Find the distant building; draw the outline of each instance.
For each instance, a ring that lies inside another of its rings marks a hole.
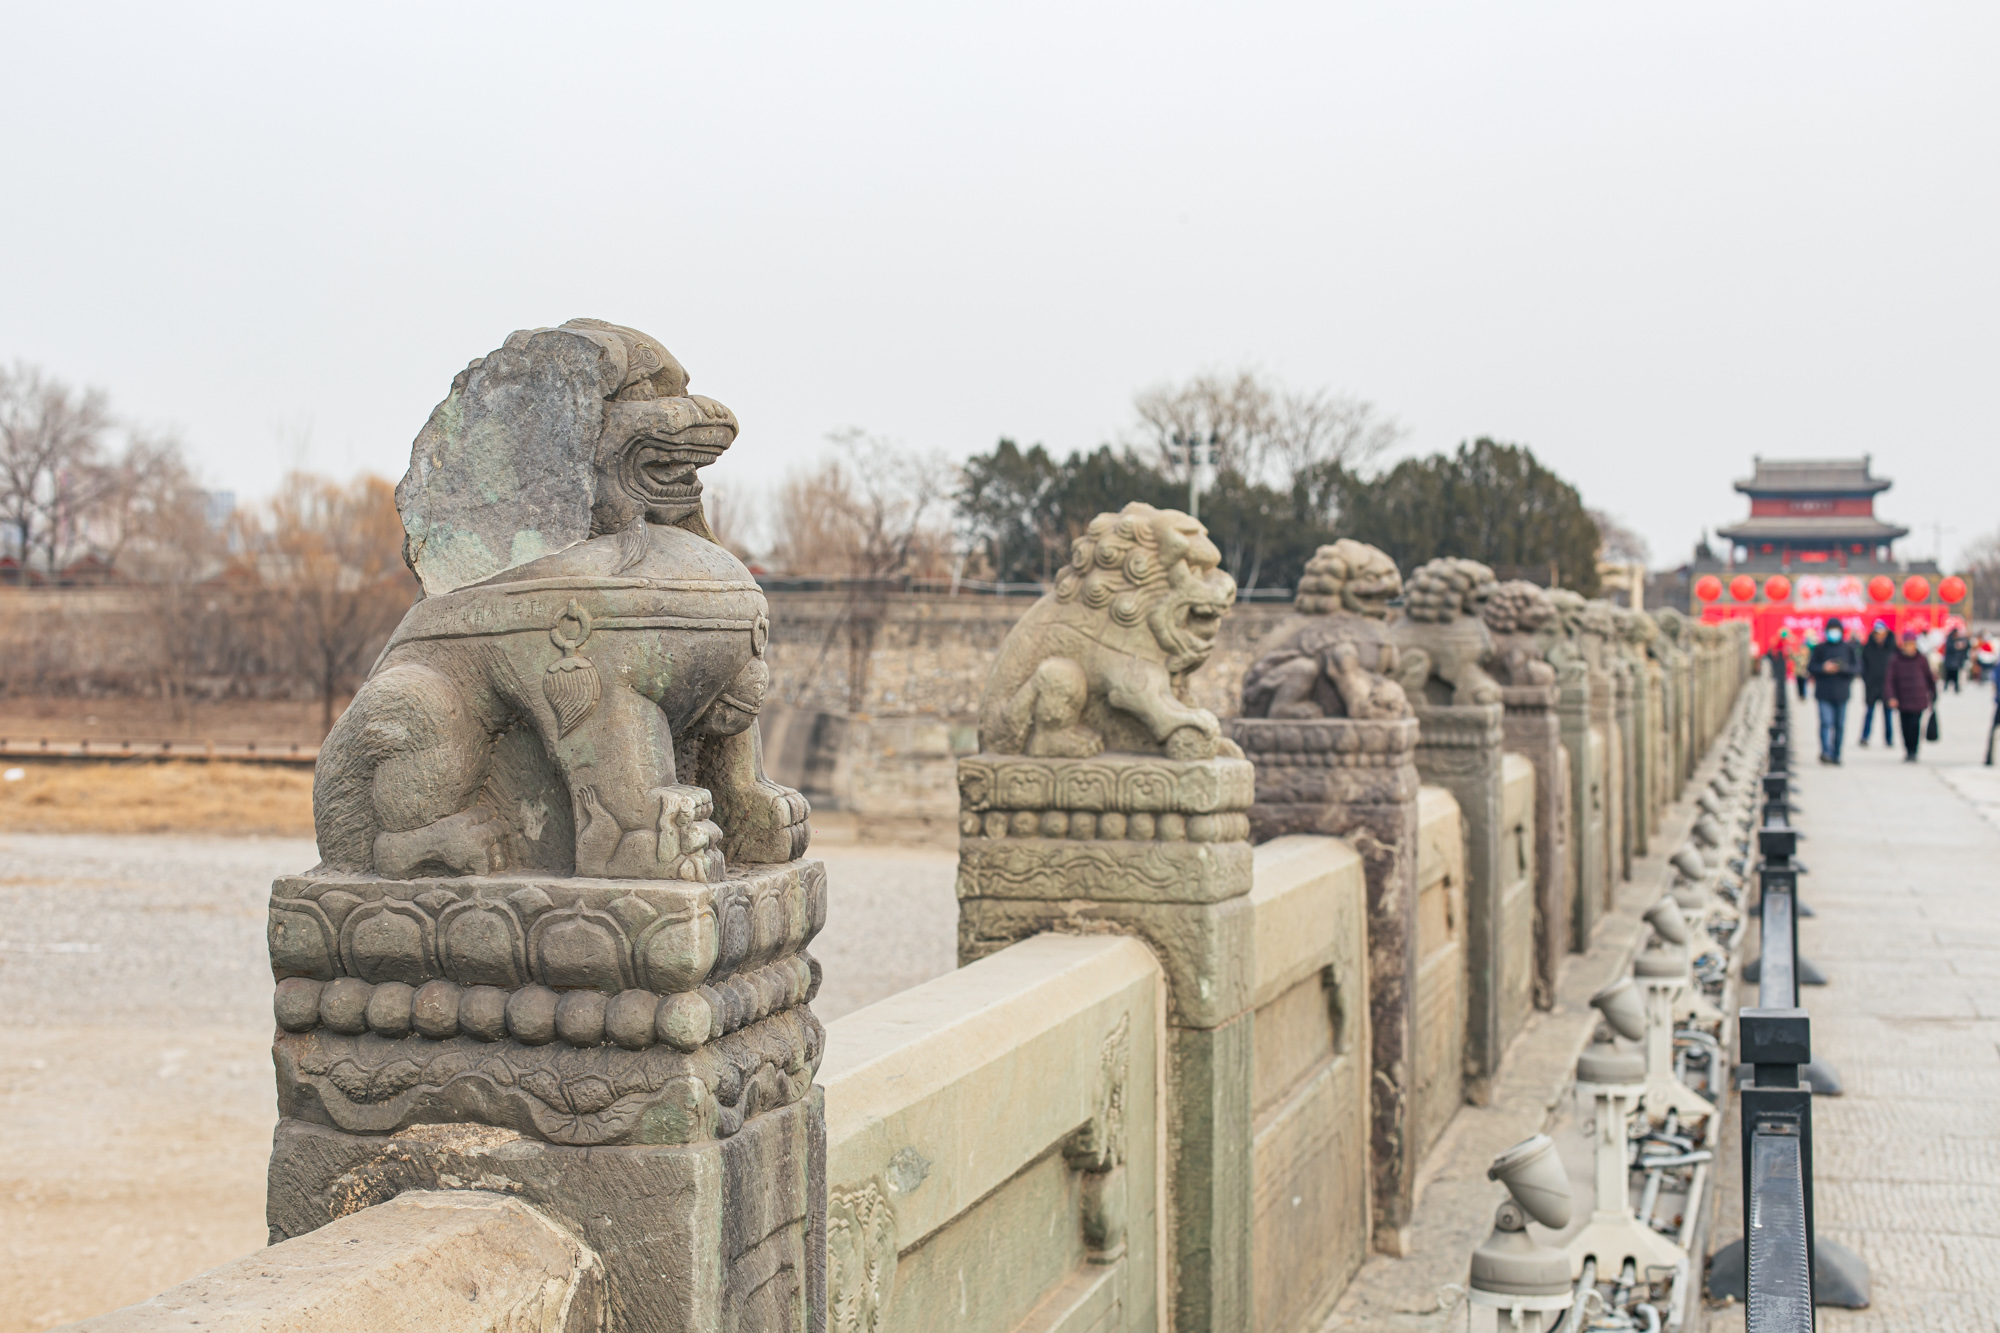
[[[1735,489],[1751,498],[1751,513],[1745,521],[1717,530],[1717,536],[1731,546],[1729,565],[1754,572],[1790,570],[1797,566],[1869,572],[1896,570],[1892,544],[1909,530],[1884,521],[1874,514],[1875,496],[1890,488],[1891,480],[1872,476],[1870,456],[1855,459],[1809,460],[1754,460],[1754,476],[1735,482]]]

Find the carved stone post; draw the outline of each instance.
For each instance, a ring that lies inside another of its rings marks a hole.
[[[742,867],[714,884],[487,876],[391,881],[349,876],[285,877],[274,885],[269,919],[279,1032],[275,1045],[280,1117],[269,1174],[268,1221],[276,1243],[408,1190],[475,1188],[511,1192],[569,1228],[604,1260],[616,1330],[822,1329],[824,1306],[824,1118],[814,1076],[823,1034],[808,1007],[819,969],[802,948],[825,920],[824,867],[804,860],[780,868]]]
[[[1590,674],[1590,696],[1592,727],[1599,741],[1603,758],[1601,791],[1603,796],[1604,820],[1603,850],[1604,854],[1603,895],[1599,905],[1600,913],[1609,911],[1621,873],[1621,846],[1624,836],[1624,773],[1623,740],[1618,721],[1618,684],[1613,672],[1603,669],[1593,669]]]
[[[320,867],[274,883],[269,910],[279,1122],[269,1171],[267,1215],[273,1241],[300,1235],[407,1190],[473,1189],[514,1194],[577,1235],[603,1262],[613,1333],[815,1333],[825,1327],[825,1132],[816,1072],[824,1033],[809,1008],[820,970],[804,949],[825,922],[825,869],[808,859],[805,800],[764,777],[756,717],[767,689],[768,605],[751,574],[707,532],[697,475],[737,434],[728,408],[687,393],[687,373],[664,347],[637,331],[583,319],[520,333],[461,373],[419,437],[397,498],[408,561],[425,589],[320,751],[314,792]]]
[[[1566,667],[1558,688],[1557,714],[1569,772],[1570,847],[1568,857],[1571,868],[1571,946],[1576,952],[1586,951],[1605,906],[1605,848],[1604,751],[1600,735],[1592,724],[1591,675],[1579,660]]]
[[[1250,807],[1252,838],[1259,842],[1296,832],[1348,838],[1362,858],[1367,888],[1371,1085],[1372,1230],[1375,1248],[1397,1255],[1406,1254],[1421,1150],[1409,1133],[1416,1061],[1418,775],[1415,760],[1418,725],[1412,718],[1368,719],[1340,718],[1290,719],[1236,718],[1225,723],[1256,769],[1256,803]]]
[[[1629,880],[1636,847],[1641,837],[1638,828],[1638,783],[1639,761],[1635,720],[1635,713],[1638,703],[1636,682],[1628,664],[1620,660],[1613,663],[1612,672],[1615,691],[1614,725],[1619,736],[1620,835],[1617,847],[1617,875],[1620,880]]]
[[[1170,1192],[1172,1295],[1176,1329],[1227,1330],[1249,1326],[1254,954],[1248,809],[1254,781],[1250,764],[1235,758],[1182,762],[1124,754],[1084,759],[1049,759],[981,753],[959,761],[962,829],[958,878],[960,964],[968,964],[1042,931],[1116,931],[1138,935],[1158,954],[1168,985]]]
[[[1491,571],[1453,583],[1442,577],[1428,580],[1422,593],[1429,646],[1400,651],[1393,639],[1390,603],[1404,592],[1402,577],[1390,557],[1378,549],[1346,538],[1316,550],[1300,583],[1293,616],[1271,630],[1243,681],[1242,716],[1227,723],[1231,737],[1256,766],[1256,802],[1251,808],[1253,835],[1259,842],[1295,832],[1348,838],[1362,859],[1366,883],[1371,1089],[1371,1230],[1373,1247],[1396,1255],[1406,1254],[1421,1145],[1415,1141],[1413,1103],[1417,1085],[1417,893],[1418,779],[1413,759],[1417,732],[1402,673],[1412,689],[1423,690],[1434,666],[1432,648],[1455,654],[1447,669],[1497,691],[1478,664],[1492,649],[1482,624],[1460,616],[1466,593],[1477,585],[1476,603],[1492,592]]]
[[[1540,1008],[1553,1008],[1560,968],[1570,945],[1573,910],[1570,875],[1573,856],[1571,818],[1573,781],[1558,714],[1559,687],[1554,685],[1503,686],[1504,748],[1527,757],[1536,771],[1536,883],[1534,1003]]]
[[[1572,937],[1573,894],[1572,776],[1558,712],[1559,674],[1548,658],[1549,648],[1568,646],[1557,601],[1539,586],[1519,580],[1501,583],[1482,613],[1496,644],[1495,674],[1502,684],[1505,748],[1529,759],[1536,771],[1535,845],[1536,875],[1534,905],[1535,965],[1532,1000],[1539,1008],[1553,1007],[1560,968]],[[1569,676],[1582,670],[1566,650],[1562,655]]]
[[[1503,709],[1500,704],[1416,706],[1419,734],[1415,760],[1422,780],[1452,791],[1466,825],[1467,1009],[1465,1065],[1468,1100],[1484,1105],[1507,1042],[1525,1021],[1533,950],[1517,958],[1508,947],[1508,925],[1502,913],[1500,860],[1502,797]]]
[[[1171,1303],[1175,1330],[1226,1333],[1252,1324],[1252,1146],[1254,942],[1248,816],[1255,776],[1211,712],[1187,704],[1187,677],[1206,660],[1235,590],[1202,526],[1184,514],[1135,503],[1092,520],[1055,585],[1009,632],[987,681],[981,708],[981,753],[960,761],[959,958],[964,965],[1042,931],[1122,931],[1144,939],[1158,955],[1168,983]]]

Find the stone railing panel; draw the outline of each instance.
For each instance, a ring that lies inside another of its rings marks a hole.
[[[1501,1005],[1511,1020],[1510,1031],[1517,1031],[1533,1002],[1536,950],[1535,932],[1538,919],[1536,889],[1538,871],[1537,824],[1539,797],[1536,767],[1523,755],[1508,752],[1503,758],[1499,876],[1500,943],[1506,964],[1502,973]]]
[[[198,1327],[206,1333],[319,1333],[323,1330],[368,1330],[372,1333],[601,1333],[608,1317],[604,1270],[596,1255],[576,1237],[518,1199],[491,1192],[456,1190],[445,1192],[411,1192],[199,1275],[147,1301],[63,1327],[73,1333],[163,1333]]]
[[[1345,841],[1313,836],[1285,836],[1258,847],[1251,899],[1256,916],[1257,962],[1253,1113],[1253,1265],[1254,1327],[1261,1333],[1318,1329],[1369,1249],[1370,1195],[1366,957],[1367,886],[1361,857]]]
[[[1165,993],[1161,970],[1148,947],[1127,936],[1043,934],[835,1021],[821,1073],[828,1116],[828,1328],[835,1333],[886,1333],[890,1330],[1010,1330],[1024,1325],[1050,1330],[1152,1330],[1162,1325],[1162,1067]]]
[[[1467,1003],[1466,942],[1466,868],[1462,818],[1457,802],[1446,789],[1427,785],[1421,789],[1418,802],[1415,1038],[1409,1128],[1410,1146],[1420,1160],[1463,1102]]]

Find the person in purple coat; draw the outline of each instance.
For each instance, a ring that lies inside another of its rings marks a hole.
[[[1899,637],[1897,654],[1890,661],[1884,684],[1884,695],[1889,707],[1899,717],[1906,762],[1916,762],[1922,737],[1923,715],[1935,699],[1935,678],[1927,657],[1919,651],[1916,633],[1912,630],[1904,630]]]

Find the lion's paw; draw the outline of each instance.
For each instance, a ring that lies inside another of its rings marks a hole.
[[[376,872],[390,879],[407,879],[442,870],[453,875],[495,874],[507,867],[506,842],[512,828],[487,807],[477,806],[413,830],[379,833],[373,847]]]
[[[1096,731],[1081,724],[1053,730],[1038,728],[1032,732],[1026,750],[1030,756],[1045,758],[1089,758],[1101,753],[1104,748],[1103,736]]]
[[[1167,737],[1164,748],[1168,759],[1182,762],[1206,760],[1216,758],[1221,738],[1202,727],[1194,725],[1187,725],[1176,729]]]

